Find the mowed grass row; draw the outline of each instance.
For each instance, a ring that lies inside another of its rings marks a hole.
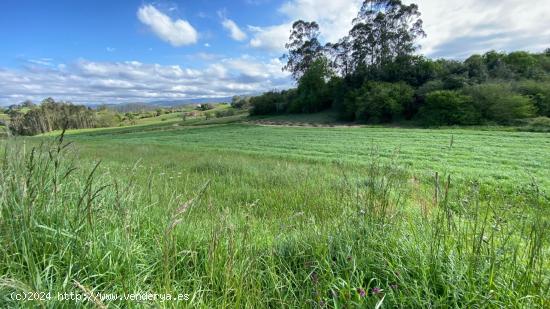
[[[307,128],[259,126],[239,124],[230,125],[193,128],[185,127],[173,127],[145,132],[119,131],[105,131],[87,134],[78,134],[70,136],[75,140],[91,145],[100,145],[106,142],[124,145],[149,145],[164,146],[175,152],[181,150],[209,150],[245,153],[266,156],[276,156],[282,158],[332,162],[336,161],[359,164],[365,164],[377,157],[387,161],[395,158],[397,163],[420,174],[418,176],[433,176],[435,172],[450,174],[459,178],[482,178],[486,180],[503,180],[511,182],[534,180],[550,186],[550,136],[546,134],[517,132],[467,130],[432,130],[389,128]]]

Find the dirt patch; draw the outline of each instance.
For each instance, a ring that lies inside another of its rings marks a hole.
[[[262,126],[270,126],[293,127],[309,127],[313,128],[317,127],[322,128],[358,128],[363,126],[355,124],[333,123],[319,123],[303,122],[283,121],[261,120],[257,120],[253,121],[248,121],[244,123],[257,125]]]

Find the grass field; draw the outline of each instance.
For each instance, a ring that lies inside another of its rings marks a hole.
[[[550,304],[550,234],[550,136],[546,134],[458,129],[431,130],[390,128],[327,128],[264,126],[231,122],[243,120],[243,115],[225,119],[191,120],[185,124],[160,122],[131,127],[68,132],[63,141],[75,143],[66,149],[53,143],[31,152],[41,141],[53,142],[51,136],[8,141],[2,166],[1,193],[0,305],[17,306],[7,296],[13,291],[75,291],[83,294],[149,292],[154,293],[189,294],[189,300],[174,302],[157,300],[149,303],[164,307],[231,307],[396,308],[444,307],[449,308],[547,308]],[[121,300],[110,301],[98,297],[87,302],[91,306],[142,307],[143,303]],[[53,300],[31,302],[46,307],[71,307],[72,303]]]
[[[121,148],[134,146],[163,147],[175,153],[182,150],[193,151],[210,151],[239,153],[298,160],[332,162],[343,162],[357,164],[368,164],[375,156],[383,161],[395,160],[400,165],[425,176],[431,177],[435,172],[453,175],[458,178],[480,178],[487,181],[498,180],[515,183],[519,181],[527,182],[533,179],[548,185],[550,180],[550,137],[546,134],[516,132],[480,131],[463,129],[445,130],[434,130],[387,128],[305,128],[260,126],[241,124],[230,124],[223,126],[197,127],[181,127],[167,126],[161,131],[158,126],[148,131],[112,129],[91,132],[87,134],[70,135],[71,139],[81,142],[90,147],[102,148],[105,143]]]

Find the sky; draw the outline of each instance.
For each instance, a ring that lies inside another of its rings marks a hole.
[[[8,105],[30,100],[38,102],[47,97],[86,104],[141,102],[254,94],[273,89],[284,89],[294,86],[288,73],[281,70],[283,63],[281,59],[292,22],[299,19],[317,21],[320,26],[322,43],[333,42],[347,34],[362,2],[358,0],[177,0],[163,1],[127,0],[0,0],[0,105]],[[427,37],[419,42],[419,52],[431,58],[463,59],[472,54],[495,50],[503,51],[524,50],[539,52],[550,46],[550,0],[544,0],[451,0],[416,0],[421,12]]]

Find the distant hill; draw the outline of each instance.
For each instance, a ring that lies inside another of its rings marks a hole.
[[[162,100],[147,102],[138,102],[115,104],[87,104],[87,106],[94,108],[101,106],[106,106],[110,109],[115,110],[119,112],[133,112],[147,110],[153,110],[159,108],[168,108],[186,105],[198,104],[207,103],[227,103],[231,102],[231,97],[217,97],[215,98],[198,98],[194,99],[172,100]]]

